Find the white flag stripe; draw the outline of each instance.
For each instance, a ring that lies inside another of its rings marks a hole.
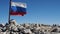
[[[26,3],[16,2],[11,2],[11,6],[17,6],[25,8],[27,8]]]

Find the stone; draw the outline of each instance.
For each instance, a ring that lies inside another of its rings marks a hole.
[[[31,34],[32,33],[30,29],[26,29],[25,28],[24,33],[28,33]]]

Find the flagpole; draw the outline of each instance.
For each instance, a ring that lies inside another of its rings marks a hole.
[[[8,22],[10,25],[10,17],[11,5],[11,0],[9,2],[9,15]]]

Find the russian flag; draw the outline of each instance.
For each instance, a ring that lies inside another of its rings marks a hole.
[[[24,16],[26,13],[26,7],[27,7],[25,3],[17,2],[11,2],[11,8],[10,15],[20,15]]]

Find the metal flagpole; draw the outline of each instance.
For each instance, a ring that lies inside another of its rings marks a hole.
[[[8,21],[10,25],[10,17],[11,5],[11,0],[9,2],[9,16]]]

